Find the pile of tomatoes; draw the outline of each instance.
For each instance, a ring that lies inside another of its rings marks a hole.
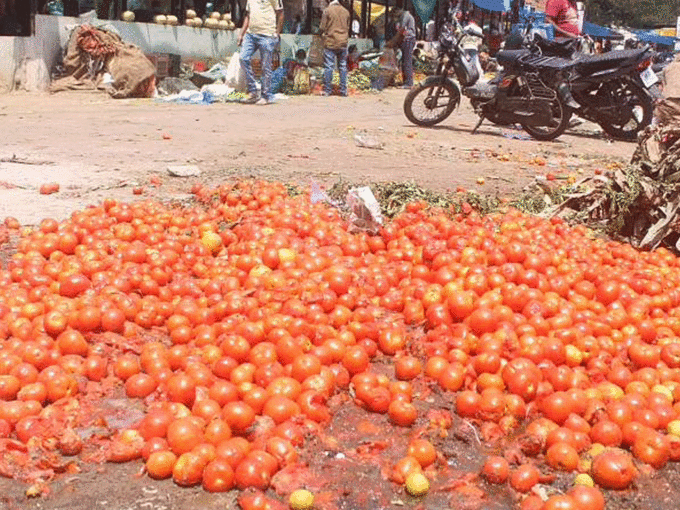
[[[66,222],[45,219],[35,229],[21,229],[16,251],[0,274],[0,460],[0,472],[7,456],[39,450],[119,462],[142,459],[148,476],[188,486],[200,484],[208,491],[254,488],[265,491],[278,471],[297,462],[306,436],[333,419],[329,399],[343,392],[370,412],[386,414],[396,426],[414,427],[425,419],[413,404],[423,386],[446,394],[458,414],[499,451],[485,462],[481,475],[489,484],[509,484],[523,509],[604,509],[603,489],[627,489],[639,475],[680,459],[680,272],[677,258],[663,249],[644,254],[626,245],[593,238],[587,229],[510,212],[492,215],[456,214],[413,201],[377,235],[353,232],[339,211],[325,204],[312,204],[307,195],[290,196],[283,184],[247,181],[212,189],[194,188],[199,204],[187,209],[148,200],[129,204],[111,200],[75,213]],[[136,424],[93,439],[80,433],[87,418],[77,404],[117,391],[144,402],[145,416]],[[435,482],[441,457],[427,438],[414,436],[404,457],[390,467],[393,481],[404,484],[413,473],[424,473]],[[572,473],[577,484],[565,494],[534,493],[557,472]]]

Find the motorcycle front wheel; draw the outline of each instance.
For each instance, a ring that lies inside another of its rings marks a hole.
[[[416,85],[417,86],[410,90],[404,101],[404,112],[409,121],[420,126],[433,126],[443,121],[451,114],[458,104],[460,100],[460,94],[454,85],[445,80]]]
[[[558,95],[552,102],[551,107],[553,118],[553,123],[549,126],[532,126],[528,124],[522,124],[522,128],[534,138],[541,141],[550,141],[555,139],[562,135],[567,128],[571,117],[571,109],[563,103],[561,98]]]
[[[620,105],[620,108],[631,109],[623,114],[624,121],[618,123],[601,121],[600,125],[605,132],[614,138],[625,141],[636,141],[639,132],[643,130],[651,123],[653,116],[653,101],[650,95],[643,89],[635,83],[625,83],[622,88],[617,91],[616,97],[613,97],[614,104]]]

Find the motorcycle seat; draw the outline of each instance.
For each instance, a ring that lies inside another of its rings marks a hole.
[[[502,50],[497,52],[495,57],[499,65],[503,66],[503,65],[518,61],[522,57],[530,54],[530,51],[526,49],[520,49],[516,50]]]
[[[579,55],[575,58],[574,62],[578,71],[582,73],[592,73],[618,67],[627,60],[637,57],[648,50],[644,48],[642,49],[612,51],[607,53],[594,55],[584,54]]]

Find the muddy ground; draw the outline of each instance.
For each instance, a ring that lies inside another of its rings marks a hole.
[[[0,96],[0,217],[15,216],[24,224],[34,224],[43,217],[64,218],[73,210],[107,197],[133,199],[132,188],[144,185],[144,196],[181,199],[194,181],[217,183],[239,176],[257,176],[305,184],[313,180],[332,184],[343,178],[352,181],[414,180],[425,186],[445,190],[461,186],[490,194],[515,192],[530,183],[537,174],[553,173],[557,178],[591,172],[614,162],[627,162],[633,151],[633,144],[607,140],[595,124],[583,123],[552,143],[530,140],[525,132],[484,123],[476,135],[469,133],[477,120],[466,103],[440,126],[428,130],[410,125],[401,111],[405,90],[388,89],[383,92],[344,97],[295,96],[270,106],[219,104],[208,106],[166,104],[145,100],[112,100],[100,93],[65,93],[54,95],[17,94]],[[167,175],[168,166],[195,165],[202,172],[199,177],[178,178]],[[46,197],[36,194],[41,183],[59,182],[61,192]],[[370,143],[381,145],[382,149],[358,147],[356,136]],[[161,176],[161,186],[148,185],[153,175]],[[476,184],[480,176],[486,181],[483,185]]]
[[[442,190],[464,187],[492,195],[513,196],[532,183],[536,175],[552,173],[557,179],[586,175],[611,165],[625,164],[633,153],[634,144],[608,140],[595,125],[585,122],[552,143],[533,141],[520,130],[484,124],[475,136],[470,133],[476,119],[467,105],[437,128],[425,129],[410,125],[401,111],[404,89],[346,97],[293,97],[265,107],[230,104],[205,106],[164,104],[147,100],[112,100],[100,93],[66,93],[52,96],[21,94],[0,96],[0,219],[12,215],[25,225],[35,224],[44,217],[66,218],[71,212],[108,197],[130,200],[144,198],[185,199],[193,182],[216,184],[242,176],[254,176],[306,185],[315,180],[330,186],[341,179],[353,182],[413,180],[426,187]],[[325,494],[341,509],[465,508],[473,493],[460,491],[445,479],[437,481],[426,499],[419,503],[383,477],[385,467],[363,454],[348,459],[343,456],[349,451],[366,451],[357,447],[387,438],[385,459],[403,456],[407,439],[404,431],[391,428],[384,417],[363,413],[350,402],[340,406],[328,433],[335,438],[336,452],[321,440],[311,443],[305,457],[312,469],[324,473],[323,480],[307,478],[307,486]],[[139,510],[236,509],[235,494],[213,495],[199,489],[181,489],[169,481],[155,482],[139,474],[141,462],[125,464],[81,465],[82,473],[61,476],[45,498],[26,500],[25,486],[0,478],[0,509]],[[641,490],[609,496],[608,508],[632,510],[677,508],[680,475],[674,467],[665,469],[654,479],[640,479]],[[458,422],[453,429],[460,432],[440,441],[453,480],[477,471],[488,451]],[[490,510],[514,509],[517,504],[508,490],[491,490],[475,508]],[[170,177],[168,166],[195,165],[201,174],[193,177]],[[58,182],[61,190],[53,195],[39,195],[40,184]],[[380,148],[359,147],[356,136]],[[135,187],[143,187],[142,197],[132,194]],[[439,397],[438,405],[446,405],[446,397]],[[371,426],[358,426],[368,420]]]

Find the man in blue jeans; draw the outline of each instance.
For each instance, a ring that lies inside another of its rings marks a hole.
[[[413,16],[410,12],[399,7],[391,11],[397,32],[401,35],[401,42],[400,46],[402,53],[402,62],[403,88],[412,88],[414,79],[413,60],[413,52],[415,48],[416,40],[416,35],[415,20]]]
[[[350,20],[350,12],[340,4],[339,0],[333,0],[326,8],[322,14],[319,30],[322,35],[324,44],[324,95],[329,96],[332,92],[332,85],[333,73],[337,60],[340,82],[340,95],[347,96],[347,63]]]
[[[238,44],[241,48],[240,58],[242,68],[246,78],[249,96],[245,102],[259,104],[271,104],[274,96],[271,92],[272,70],[272,54],[280,43],[280,35],[283,24],[283,11],[282,0],[247,0],[246,13],[238,40]],[[261,57],[262,68],[261,91],[261,97],[258,101],[256,83],[252,68],[252,56],[258,49]]]

